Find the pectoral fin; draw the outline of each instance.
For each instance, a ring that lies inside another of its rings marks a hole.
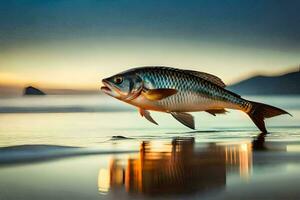
[[[194,117],[190,114],[182,112],[171,112],[171,115],[177,120],[184,125],[192,129],[195,129]]]
[[[175,94],[177,93],[177,90],[175,89],[168,89],[162,88],[164,89],[145,89],[143,90],[143,94],[147,99],[152,100],[160,100]]]
[[[206,112],[214,116],[216,116],[216,114],[226,114],[228,111],[224,109],[212,109],[210,110],[206,110]]]
[[[144,117],[149,121],[157,125],[159,124],[151,117],[151,116],[149,111],[139,108],[139,112],[142,117]]]

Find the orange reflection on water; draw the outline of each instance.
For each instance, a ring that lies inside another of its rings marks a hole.
[[[106,169],[100,169],[98,176],[98,188],[100,192],[108,192],[111,185],[110,184],[110,174],[109,174],[110,172]]]
[[[251,170],[252,164],[252,151],[250,143],[228,144],[218,144],[212,143],[207,146],[195,145],[194,137],[181,139],[174,139],[171,143],[152,141],[148,141],[140,143],[140,152],[136,157],[127,159],[125,163],[120,159],[112,159],[108,169],[109,173],[109,181],[101,174],[103,169],[100,170],[98,178],[104,181],[98,180],[98,187],[101,192],[113,191],[122,189],[129,193],[140,193],[149,195],[176,194],[192,193],[197,192],[206,191],[210,189],[221,190],[226,186],[226,173],[229,171],[238,172],[242,176],[248,176]],[[105,189],[106,184],[109,183],[109,189]]]
[[[239,170],[240,176],[244,178],[248,178],[250,176],[252,167],[252,145],[249,141],[249,143],[243,143],[239,144],[227,145],[225,147],[225,151],[226,163],[228,167],[228,168],[233,169],[238,168]]]

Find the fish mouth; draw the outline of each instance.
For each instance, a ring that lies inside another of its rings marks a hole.
[[[103,79],[102,82],[104,86],[101,87],[101,91],[106,94],[113,97],[118,98],[119,96],[118,91],[117,93],[117,88],[114,87],[110,82],[105,79]]]
[[[104,79],[102,80],[103,86],[101,87],[101,91],[106,94],[112,97],[119,99],[121,98],[121,96],[119,92],[119,89],[114,86],[113,83],[112,83],[106,79]]]
[[[101,87],[101,91],[102,91],[107,94],[111,93],[112,91],[112,86],[109,84],[110,83],[105,80],[102,80],[102,82],[104,86]]]
[[[109,87],[103,86],[101,87],[101,91],[102,91],[106,93],[111,92],[111,89]]]

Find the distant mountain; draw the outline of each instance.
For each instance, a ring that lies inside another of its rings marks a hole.
[[[23,95],[46,95],[44,92],[32,86],[27,86],[29,87],[24,88],[24,92]]]
[[[296,71],[298,72],[293,72],[278,76],[255,76],[229,86],[228,89],[232,91],[240,94],[255,95],[267,95],[290,94],[300,94],[300,71]]]

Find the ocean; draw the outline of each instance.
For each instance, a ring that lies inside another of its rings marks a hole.
[[[300,96],[247,96],[246,99],[265,103],[282,108],[290,112],[293,116],[284,115],[266,120],[266,126],[270,133],[266,135],[261,134],[246,114],[231,110],[225,115],[213,116],[205,112],[194,113],[197,130],[190,130],[165,113],[152,112],[153,118],[158,122],[159,126],[152,124],[140,116],[135,108],[110,97],[101,95],[50,95],[48,96],[18,97],[0,98],[0,199],[126,199],[244,199],[295,199],[300,197],[298,186],[300,182],[300,105]]]

